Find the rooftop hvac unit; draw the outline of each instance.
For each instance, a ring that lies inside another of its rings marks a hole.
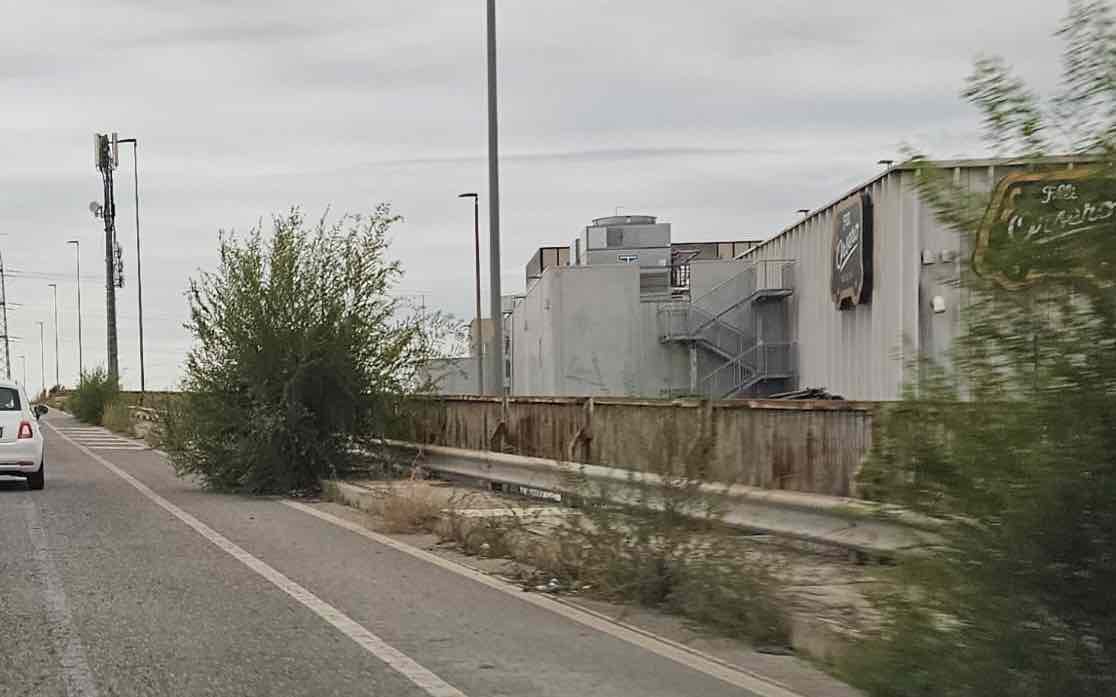
[[[585,237],[585,250],[647,248],[670,247],[670,224],[652,224],[650,225],[597,226],[587,227]]]

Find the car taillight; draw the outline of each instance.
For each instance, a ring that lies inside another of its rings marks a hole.
[[[17,437],[17,439],[28,439],[33,438],[33,434],[30,422],[26,421],[22,421],[19,426]]]

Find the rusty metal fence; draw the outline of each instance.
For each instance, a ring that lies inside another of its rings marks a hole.
[[[775,490],[795,491],[833,496],[856,496],[855,476],[871,445],[874,413],[872,404],[824,401],[793,402],[764,400],[644,400],[605,398],[542,398],[430,397],[411,402],[410,432],[399,436],[415,443],[510,454],[642,471],[661,469],[663,457],[685,457],[684,453],[702,452],[703,468],[713,480]]]

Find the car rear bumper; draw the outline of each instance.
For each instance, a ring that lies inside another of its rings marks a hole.
[[[24,475],[38,471],[42,461],[42,446],[41,441],[27,439],[22,441],[4,443],[0,443],[0,475]]]

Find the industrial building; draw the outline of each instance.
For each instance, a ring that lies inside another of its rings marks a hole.
[[[893,166],[815,210],[764,242],[677,243],[671,239],[671,226],[651,216],[614,216],[593,220],[568,248],[542,247],[527,266],[525,294],[506,298],[504,324],[509,361],[508,392],[517,395],[703,396],[717,399],[772,395],[812,387],[858,401],[899,399],[913,361],[920,356],[943,361],[960,331],[964,291],[960,282],[964,251],[958,234],[942,224],[917,191],[915,164]],[[951,172],[954,184],[969,193],[988,193],[1005,177],[1035,163],[998,159],[923,163]],[[1075,166],[1073,158],[1049,158],[1042,166],[1059,170]]]
[[[948,352],[960,333],[966,291],[961,284],[962,265],[973,250],[963,248],[960,234],[944,225],[918,192],[916,167],[935,167],[950,174],[954,186],[967,193],[986,194],[1024,173],[1066,171],[1089,160],[1076,157],[1051,157],[1040,162],[1005,159],[957,160],[895,166],[810,213],[802,220],[742,255],[740,261],[759,265],[785,260],[793,262],[793,293],[788,302],[796,345],[796,375],[800,387],[817,387],[854,400],[892,400],[900,398],[914,362],[921,357],[948,364]]]
[[[505,326],[510,337],[511,393],[529,395],[606,395],[666,397],[722,390],[727,394],[755,392],[770,376],[747,371],[739,361],[743,353],[758,342],[753,330],[736,327],[754,320],[753,301],[742,286],[753,265],[740,262],[734,258],[757,245],[757,241],[674,243],[670,224],[644,214],[595,218],[574,241],[566,265],[551,248],[542,248],[527,267],[527,292],[515,302]],[[781,388],[789,384],[782,377],[777,382]],[[550,257],[556,264],[537,263]],[[724,292],[735,277],[731,293]]]

